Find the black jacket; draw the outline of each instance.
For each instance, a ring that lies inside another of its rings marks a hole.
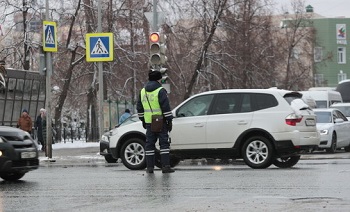
[[[38,115],[36,120],[35,122],[35,126],[34,126],[37,131],[38,142],[39,141],[43,141],[42,128],[42,120],[41,115]]]

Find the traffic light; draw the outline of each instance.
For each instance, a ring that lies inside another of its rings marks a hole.
[[[167,68],[160,68],[160,71],[162,75],[161,83],[164,84],[165,84],[167,79],[168,79],[168,76],[166,72],[167,72]]]
[[[166,37],[158,32],[152,32],[150,35],[150,61],[151,65],[164,65],[166,62],[167,58],[165,55],[166,48],[165,41]]]

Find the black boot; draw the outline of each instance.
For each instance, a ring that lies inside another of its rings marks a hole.
[[[154,173],[154,172],[155,156],[153,155],[146,155],[146,160],[147,168],[146,173]]]
[[[173,170],[168,164],[167,166],[163,166],[162,169],[162,173],[171,173],[175,172],[174,168]]]

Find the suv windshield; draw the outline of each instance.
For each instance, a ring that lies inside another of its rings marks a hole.
[[[332,123],[332,119],[331,114],[330,112],[315,112],[315,113],[317,116],[317,123]]]
[[[134,114],[132,115],[128,118],[122,123],[119,125],[118,126],[118,127],[121,126],[127,125],[132,123],[140,121],[137,114]]]

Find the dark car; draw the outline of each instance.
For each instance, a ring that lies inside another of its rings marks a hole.
[[[4,126],[0,126],[0,178],[10,181],[14,181],[21,178],[29,171],[37,169],[39,166],[38,152],[37,145],[30,135],[30,134],[24,131],[17,128],[10,127]]]

